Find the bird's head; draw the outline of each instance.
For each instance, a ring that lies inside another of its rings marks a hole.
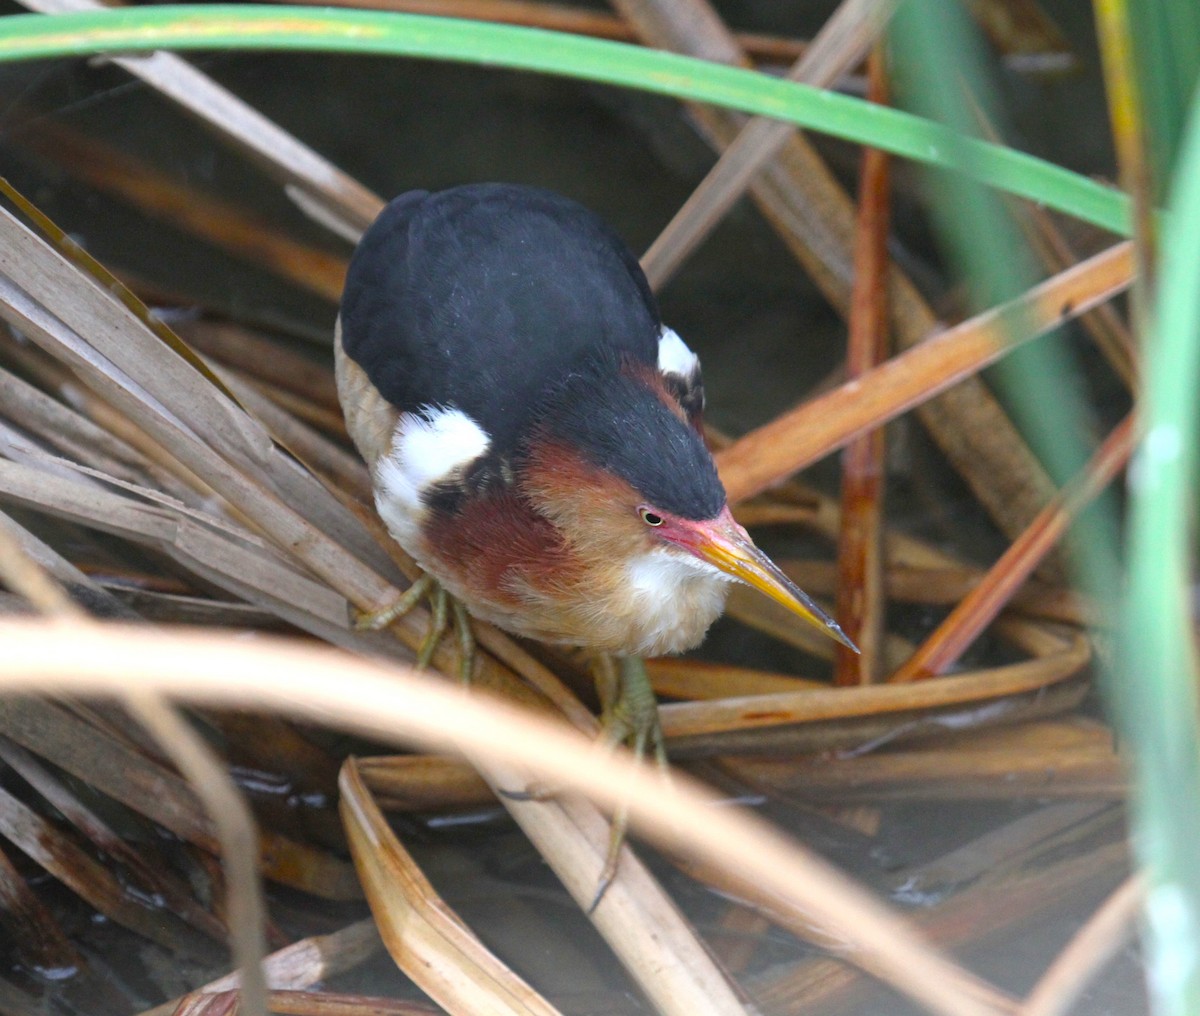
[[[734,518],[726,503],[712,519],[696,520],[677,516],[649,504],[638,504],[639,519],[663,545],[675,549],[711,566],[733,579],[743,582],[780,604],[837,641],[856,651],[856,647],[832,618],[778,568],[770,558],[756,546],[748,533]]]
[[[679,565],[676,573],[705,572],[752,586],[842,644],[858,651],[836,622],[774,564],[733,517],[710,452],[657,373],[602,364],[582,367],[560,386],[549,401],[525,449],[523,474],[526,493],[572,544],[587,549],[593,559],[609,559],[616,565],[642,554],[645,560]]]

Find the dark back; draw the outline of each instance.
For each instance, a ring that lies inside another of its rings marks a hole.
[[[440,192],[412,191],[393,200],[368,230],[350,263],[341,312],[344,348],[389,401],[405,412],[426,405],[457,407],[468,414],[490,434],[493,454],[504,456],[513,451],[545,396],[593,358],[655,364],[660,324],[656,303],[634,257],[613,230],[585,207],[551,192],[515,185],[489,183],[463,186]]]

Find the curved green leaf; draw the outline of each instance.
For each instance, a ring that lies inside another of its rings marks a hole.
[[[790,121],[800,126],[958,172],[1002,190],[1038,202],[1125,236],[1129,230],[1128,200],[1122,193],[1062,168],[1011,149],[960,136],[942,126],[902,112],[751,71],[626,44],[533,29],[448,18],[354,10],[252,5],[176,6],[165,5],[59,15],[16,15],[0,19],[0,61],[157,50],[240,49],[311,51],[401,56],[456,61],[568,76],[722,106]]]

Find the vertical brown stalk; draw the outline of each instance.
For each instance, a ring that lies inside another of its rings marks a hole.
[[[842,527],[839,540],[836,615],[843,629],[861,649],[860,655],[839,644],[836,648],[835,678],[838,685],[866,684],[878,680],[882,672],[881,648],[885,613],[882,552],[883,475],[885,451],[885,430],[880,426],[849,443],[843,452]],[[889,198],[890,158],[878,149],[864,151],[855,247],[855,276],[851,299],[846,373],[849,381],[886,359],[889,333],[886,310],[886,277],[890,203]],[[888,101],[885,57],[877,45],[868,61],[868,98],[878,104]]]

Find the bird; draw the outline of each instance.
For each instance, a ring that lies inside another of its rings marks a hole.
[[[699,360],[678,334],[663,323],[655,297],[633,254],[613,228],[582,204],[548,190],[508,183],[473,183],[436,191],[412,190],[392,200],[363,235],[350,260],[335,331],[335,375],[348,432],[370,470],[376,510],[392,538],[470,615],[519,636],[610,655],[622,661],[620,692],[630,708],[609,710],[621,737],[631,736],[643,751],[657,721],[653,694],[637,660],[694,648],[722,612],[731,582],[747,583],[848,647],[854,646],[834,620],[782,573],[735,520],[701,428],[705,401]]]

